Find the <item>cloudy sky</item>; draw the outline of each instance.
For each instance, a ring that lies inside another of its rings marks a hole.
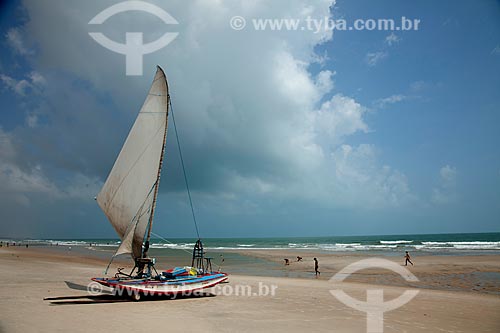
[[[98,13],[119,1],[26,0],[1,2],[0,17],[0,237],[67,238],[104,238],[116,236],[93,198],[98,193],[145,98],[158,63],[167,74],[187,171],[202,237],[305,236],[500,231],[500,4],[496,1],[336,1],[149,1],[169,13],[179,24],[165,24],[158,16],[134,10],[117,14],[100,25],[87,24]],[[154,231],[167,237],[191,237],[195,235],[173,131],[169,133]],[[351,24],[357,19],[394,19],[398,25],[402,17],[420,20],[419,29],[407,31],[306,29],[255,30],[254,19],[300,19],[303,24],[308,17],[319,21],[330,18]],[[154,41],[167,32],[179,32],[169,45],[144,57],[143,76],[126,76],[124,56],[104,48],[90,37],[89,32],[100,32],[119,43],[125,42],[125,32],[143,32],[145,43]],[[247,24],[241,31],[230,28],[233,16],[245,17]]]

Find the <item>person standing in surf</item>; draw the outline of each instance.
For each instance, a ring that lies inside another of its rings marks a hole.
[[[317,258],[312,259],[314,260],[315,274],[317,278],[319,274],[320,276],[319,265]]]
[[[406,251],[405,255],[404,259],[405,257],[405,266],[407,266],[408,262],[413,266],[413,264],[411,260],[411,258],[408,251]]]

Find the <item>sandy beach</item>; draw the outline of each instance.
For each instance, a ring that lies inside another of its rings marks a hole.
[[[407,304],[384,315],[384,332],[498,332],[500,328],[500,297],[494,284],[474,289],[468,280],[451,282],[449,288],[443,281],[443,277],[455,270],[466,275],[472,272],[499,272],[499,256],[439,256],[415,258],[418,264],[411,268],[416,276],[427,282],[422,285],[404,286],[388,273],[368,270],[341,284],[333,284],[327,280],[345,264],[364,258],[359,255],[319,255],[315,253],[301,253],[304,261],[282,268],[292,271],[311,270],[310,255],[316,255],[320,258],[321,278],[317,279],[311,276],[302,278],[231,275],[229,283],[208,291],[203,297],[172,299],[156,298],[135,302],[105,294],[101,296],[90,296],[85,289],[93,276],[102,276],[106,261],[61,247],[57,249],[40,248],[2,247],[0,251],[0,260],[2,269],[0,295],[0,332],[49,332],[60,331],[85,332],[161,330],[178,331],[191,331],[196,330],[229,332],[240,331],[296,332],[309,331],[366,332],[366,314],[342,304],[331,295],[329,290],[338,288],[361,301],[366,300],[366,289],[383,289],[385,300],[394,299],[407,290],[419,290],[418,295]],[[290,258],[291,253],[262,251],[248,254],[280,262],[284,254]],[[251,290],[250,295],[236,292],[239,285]],[[124,262],[113,263],[111,272]]]
[[[386,270],[378,269],[368,269],[360,271],[350,277],[349,281],[395,286],[402,286],[431,289],[458,291],[469,291],[496,295],[500,295],[500,256],[492,254],[488,255],[424,255],[420,253],[413,255],[412,259],[415,265],[406,267],[419,278],[419,282],[407,282],[397,274]],[[311,251],[270,250],[266,251],[257,250],[239,251],[238,253],[272,261],[281,266],[281,271],[286,275],[292,277],[301,277],[305,278],[314,276],[313,258],[317,257],[319,261],[321,274],[319,279],[327,280],[344,267],[359,260],[369,258],[384,258],[402,265],[404,261],[403,254],[399,256],[383,254],[341,253],[330,253]],[[284,266],[284,258],[289,258],[290,265]],[[301,256],[302,260],[297,262],[296,256]]]

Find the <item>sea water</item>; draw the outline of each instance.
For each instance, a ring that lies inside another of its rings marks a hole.
[[[204,238],[203,243],[206,250],[268,250],[279,249],[310,250],[332,252],[385,252],[420,251],[440,254],[453,253],[451,254],[470,253],[474,254],[483,253],[500,253],[500,233],[459,233],[455,234],[427,234],[356,236],[303,237],[241,238]],[[33,243],[43,243],[55,245],[84,246],[93,246],[103,248],[115,248],[121,243],[116,239],[45,239],[43,240],[27,240]],[[182,238],[160,239],[151,238],[151,249],[159,249],[192,250],[196,240],[195,238]]]
[[[286,270],[282,264],[247,255],[241,255],[242,250],[247,254],[254,250],[292,250],[297,256],[302,251],[311,251],[329,253],[362,253],[368,255],[401,256],[404,251],[409,251],[413,254],[430,255],[464,255],[487,254],[500,254],[500,233],[464,233],[460,234],[441,234],[353,236],[307,237],[239,238],[204,238],[203,243],[207,256],[212,258],[212,265],[214,270],[222,270],[231,274],[242,274],[270,276],[305,277],[314,275],[313,271],[301,272]],[[149,255],[156,258],[159,267],[185,266],[191,264],[192,252],[196,239],[188,238],[156,239],[152,238]],[[120,244],[120,240],[114,239],[44,239],[42,240],[21,240],[21,242],[36,245],[62,246],[71,247],[76,251],[80,249],[103,259],[109,259]]]

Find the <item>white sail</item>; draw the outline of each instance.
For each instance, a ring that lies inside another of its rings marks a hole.
[[[97,197],[97,202],[120,237],[122,242],[115,255],[129,253],[135,258],[141,257],[142,251],[142,245],[150,217],[154,210],[154,203],[157,192],[155,188],[159,185],[159,171],[161,167],[161,160],[164,149],[167,128],[168,106],[168,87],[165,75],[162,69],[158,67],[156,74],[148,95],[104,185]]]

